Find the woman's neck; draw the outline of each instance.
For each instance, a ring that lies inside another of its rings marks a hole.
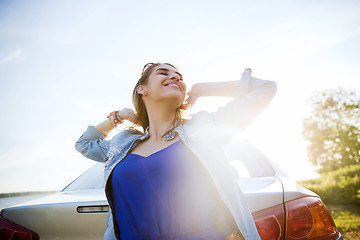
[[[171,110],[170,111],[169,106],[156,105],[148,105],[147,107],[147,111],[149,119],[149,130],[150,138],[155,141],[157,142],[162,140],[162,136],[170,129],[173,124],[175,119],[176,109]]]

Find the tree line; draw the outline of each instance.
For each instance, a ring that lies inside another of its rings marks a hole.
[[[313,165],[317,166],[321,177],[316,179],[301,181],[300,184],[312,190],[320,195],[325,202],[330,203],[351,203],[360,204],[360,104],[360,96],[356,91],[337,88],[314,92],[309,98],[308,103],[311,109],[310,113],[303,120],[303,129],[302,134],[307,143],[307,152],[309,160]]]

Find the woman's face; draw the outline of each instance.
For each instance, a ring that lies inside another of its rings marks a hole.
[[[181,75],[178,70],[171,66],[166,64],[160,64],[153,69],[147,80],[147,83],[138,87],[138,92],[142,94],[147,100],[159,101],[163,101],[165,100],[173,103],[176,108],[182,105],[186,94],[186,86]]]

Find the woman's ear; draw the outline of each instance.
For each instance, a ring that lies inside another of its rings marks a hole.
[[[137,88],[137,93],[144,96],[147,95],[147,94],[143,86],[144,85],[139,85]]]

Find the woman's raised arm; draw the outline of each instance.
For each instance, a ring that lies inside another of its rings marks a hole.
[[[201,112],[193,115],[194,122],[198,123],[196,128],[200,128],[204,127],[207,134],[226,135],[227,139],[238,132],[233,130],[239,130],[247,127],[267,107],[275,95],[277,88],[276,83],[272,81],[255,78],[251,76],[251,69],[246,69],[243,73],[240,80],[236,81],[222,82],[198,83],[194,85],[188,97],[187,102],[188,107],[191,107],[199,97],[212,96],[232,97],[234,99],[213,113]]]
[[[117,114],[117,117],[114,115],[109,116],[108,119],[105,120],[99,124],[94,127],[105,136],[106,136],[116,127],[115,120],[116,119],[121,120],[119,121],[127,120],[134,123],[136,119],[136,117],[134,111],[128,108],[124,108],[121,110],[117,111],[116,116]]]
[[[251,94],[257,95],[256,94],[264,91],[269,94],[269,98],[272,94],[274,96],[276,92],[276,83],[272,81],[255,78],[250,76],[251,72],[251,69],[246,69],[243,74],[241,80],[221,82],[197,83],[193,85],[188,97],[187,102],[190,105],[187,107],[191,107],[196,101],[200,97],[214,96],[227,97],[231,97],[235,98],[246,95]]]
[[[115,125],[115,115],[112,115],[102,122],[94,127],[90,125],[87,129],[83,134],[77,141],[75,144],[75,148],[84,156],[96,161],[104,162],[107,152],[110,146],[110,140],[104,140],[105,137],[114,129]],[[127,120],[133,122],[135,121],[135,114],[133,110],[125,108],[117,112],[119,120]]]

